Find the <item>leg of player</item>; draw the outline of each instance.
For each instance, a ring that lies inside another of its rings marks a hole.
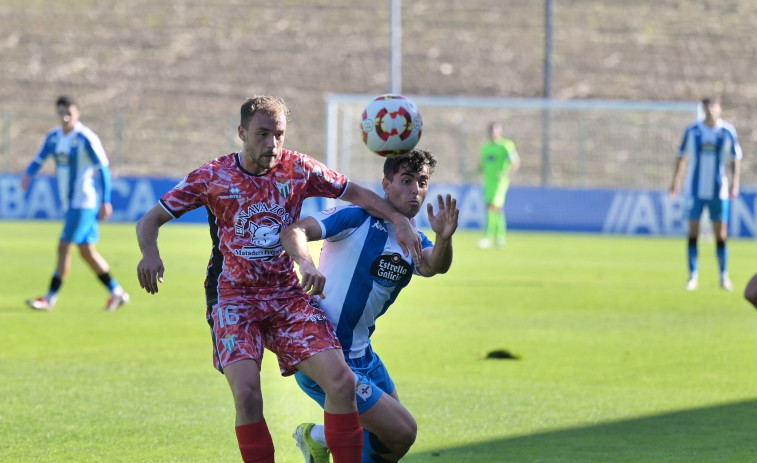
[[[129,302],[129,296],[115,279],[110,275],[110,271],[108,263],[99,253],[93,243],[85,243],[79,245],[79,250],[83,259],[95,273],[100,281],[104,284],[110,293],[110,296],[106,303],[105,311],[114,311],[119,307]]]
[[[714,234],[716,238],[716,252],[720,273],[720,287],[728,291],[733,291],[733,286],[729,278],[727,266],[728,260],[727,235],[727,222],[721,220],[712,222]]]
[[[363,428],[360,426],[355,395],[356,382],[354,373],[350,370],[340,349],[330,349],[319,353],[299,363],[296,367],[318,384],[325,392],[324,414],[325,438],[335,463],[351,463],[360,461],[363,443]]]
[[[238,360],[224,367],[224,373],[233,394],[236,412],[236,433],[243,462],[274,463],[274,447],[272,439],[263,415],[263,402],[260,384],[260,372],[258,364],[252,359]]]
[[[383,394],[375,405],[360,415],[360,422],[369,433],[368,438],[369,442],[363,444],[371,447],[375,455],[381,457],[379,461],[398,462],[409,450],[415,441],[417,433],[417,423],[411,414],[399,401],[396,390],[391,395]],[[363,462],[367,461],[364,453]]]
[[[700,224],[699,220],[689,220],[689,233],[687,250],[689,274],[689,279],[686,286],[686,290],[695,290],[698,285],[698,246],[697,241],[699,233],[699,228]]]
[[[57,254],[56,269],[50,283],[49,289],[45,296],[42,296],[35,299],[31,299],[26,301],[31,308],[37,310],[46,310],[48,311],[53,309],[57,300],[60,289],[70,270],[71,266],[71,253],[72,243],[65,241],[59,241],[57,249]]]

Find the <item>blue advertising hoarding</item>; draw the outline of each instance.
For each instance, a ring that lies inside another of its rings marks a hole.
[[[512,186],[508,194],[506,208],[508,228],[516,230],[555,231],[616,234],[685,235],[687,228],[685,217],[686,202],[682,197],[672,198],[663,191],[521,187]],[[60,219],[62,215],[55,178],[42,176],[35,179],[26,193],[20,189],[20,175],[0,175],[0,219],[12,220],[33,219]],[[155,205],[160,197],[177,183],[178,179],[135,177],[113,178],[113,222],[134,222]],[[478,184],[434,184],[426,200],[435,205],[437,194],[451,194],[457,199],[460,212],[460,229],[480,229],[484,226],[485,212],[481,189]],[[757,191],[746,191],[732,202],[728,235],[735,237],[757,237]],[[322,198],[310,198],[306,202],[301,213],[306,216],[335,203]],[[187,223],[205,223],[207,219],[204,209],[198,209],[187,214],[178,220]],[[426,228],[428,223],[424,208],[417,218],[419,226]],[[372,189],[381,195],[381,185],[375,184]]]

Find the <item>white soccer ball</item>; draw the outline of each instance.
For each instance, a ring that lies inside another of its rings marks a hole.
[[[363,141],[370,151],[383,157],[391,157],[403,155],[412,150],[417,144],[420,138],[422,130],[422,120],[420,112],[414,102],[404,96],[396,94],[385,94],[376,98],[369,103],[363,112],[360,126]]]

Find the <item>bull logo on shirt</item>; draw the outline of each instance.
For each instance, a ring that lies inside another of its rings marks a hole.
[[[252,239],[252,244],[257,247],[264,248],[271,248],[279,246],[279,234],[281,230],[281,224],[259,225],[252,223],[251,225]]]
[[[291,216],[282,206],[275,204],[256,203],[237,215],[234,228],[235,234],[249,244],[233,250],[235,255],[252,260],[258,260],[269,261],[279,256],[283,251],[279,236],[284,224],[291,222]]]

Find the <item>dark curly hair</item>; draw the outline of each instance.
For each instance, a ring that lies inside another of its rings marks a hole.
[[[437,161],[435,155],[429,151],[421,149],[415,149],[403,155],[394,157],[387,157],[383,166],[384,177],[390,180],[399,171],[401,167],[405,166],[406,170],[413,173],[420,172],[424,166],[428,166],[429,170],[429,174],[433,174]]]

